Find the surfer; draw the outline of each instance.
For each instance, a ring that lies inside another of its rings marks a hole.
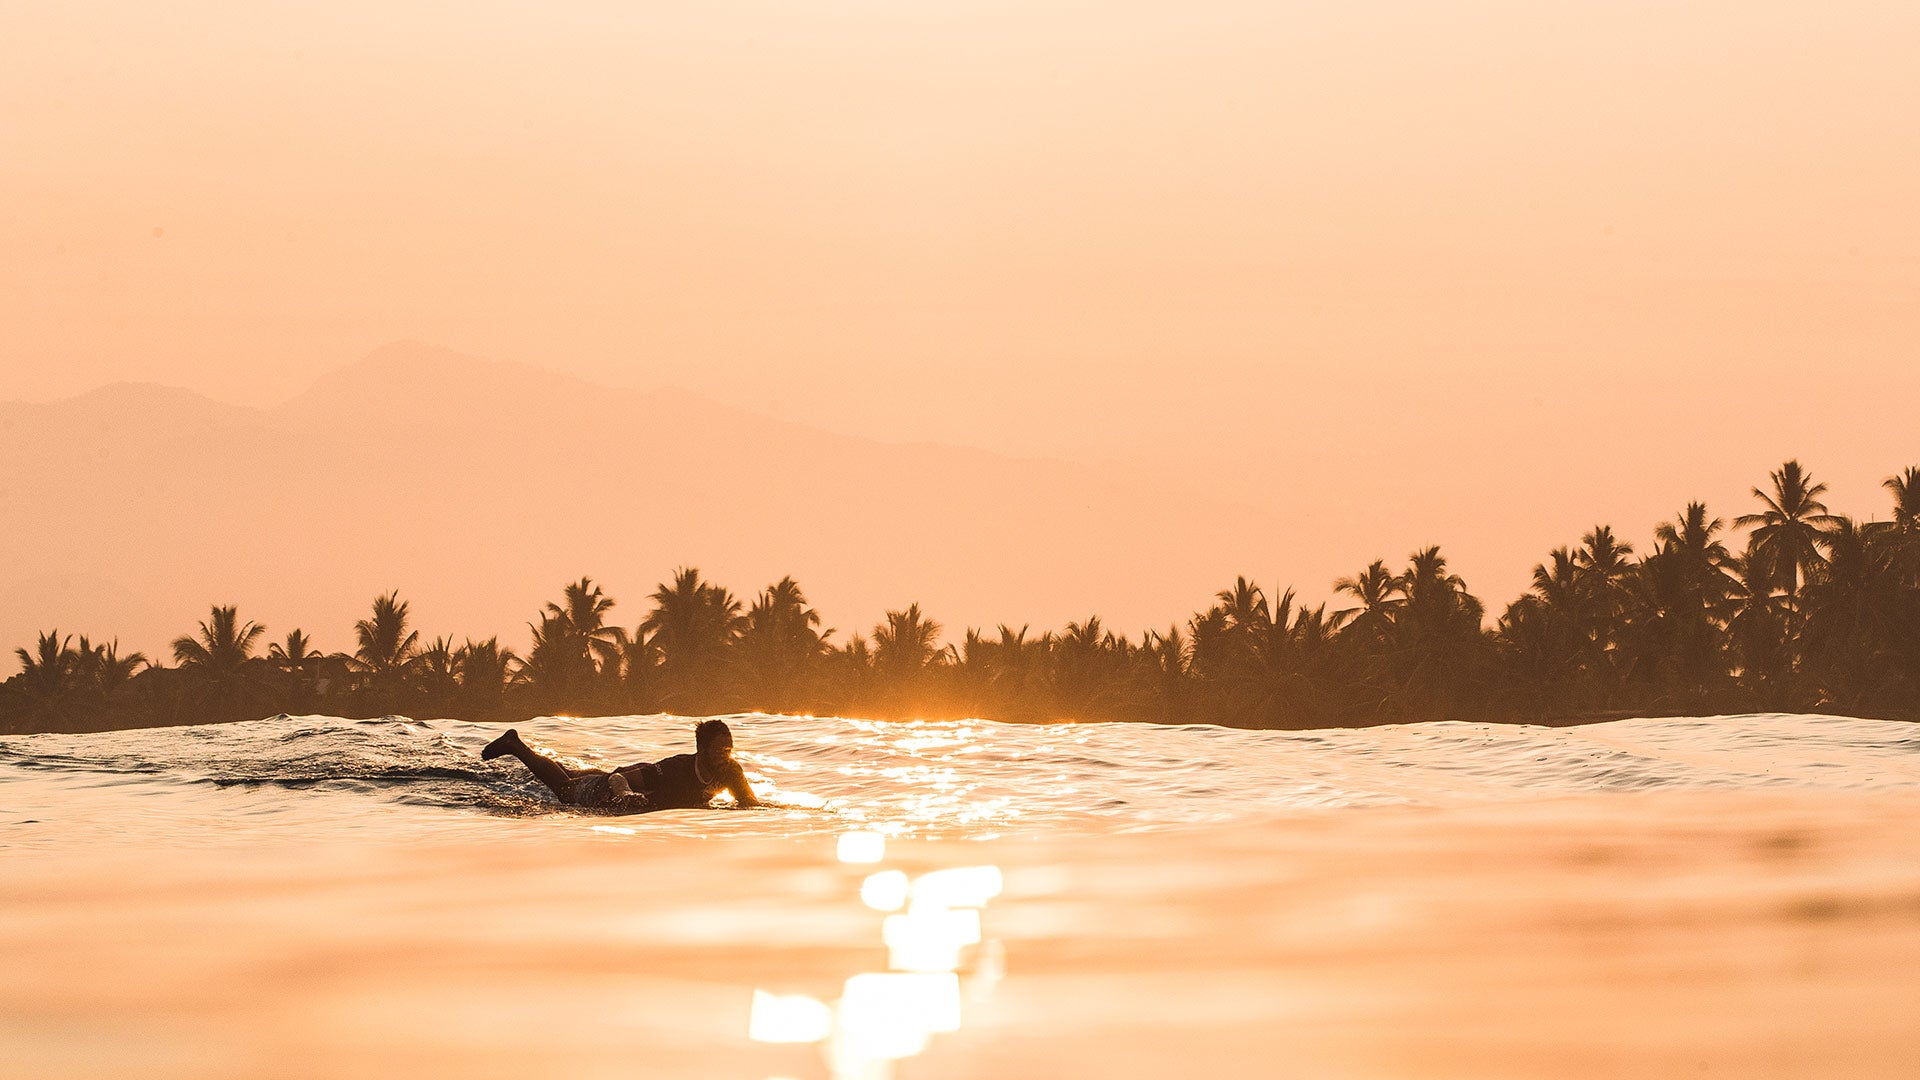
[[[729,792],[740,807],[761,806],[734,755],[733,738],[729,727],[721,720],[709,718],[695,728],[696,752],[673,755],[656,762],[641,762],[614,770],[574,770],[531,748],[511,729],[488,745],[480,756],[488,761],[508,754],[517,758],[564,804],[627,813],[680,808],[705,808],[721,791]]]

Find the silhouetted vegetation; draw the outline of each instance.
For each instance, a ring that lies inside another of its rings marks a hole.
[[[658,586],[632,632],[611,618],[617,603],[588,577],[570,584],[528,624],[532,644],[523,657],[491,638],[422,643],[397,592],[375,598],[350,655],[320,655],[301,629],[255,654],[266,629],[223,606],[172,645],[173,667],[51,630],[16,652],[23,669],[0,687],[0,730],[74,730],[205,722],[296,711],[351,715],[410,714],[500,721],[538,714],[781,712],[893,718],[970,716],[1014,721],[1115,720],[1297,728],[1441,719],[1560,722],[1616,716],[1790,710],[1920,719],[1920,467],[1885,480],[1893,516],[1864,524],[1827,511],[1824,487],[1791,460],[1752,493],[1759,509],[1732,522],[1747,535],[1739,554],[1729,548],[1729,524],[1694,502],[1657,527],[1643,552],[1602,524],[1534,567],[1532,587],[1492,622],[1437,546],[1414,552],[1397,568],[1380,559],[1333,583],[1336,611],[1240,578],[1184,623],[1133,638],[1107,630],[1096,615],[1054,631],[967,629],[956,644],[913,602],[839,641],[791,577],[764,588],[749,605],[689,567]]]

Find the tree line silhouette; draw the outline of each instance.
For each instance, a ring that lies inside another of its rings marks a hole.
[[[299,628],[259,650],[266,628],[221,605],[171,647],[172,664],[51,630],[17,653],[23,669],[0,686],[0,731],[84,730],[224,721],[287,712],[430,715],[494,721],[545,714],[778,712],[893,718],[980,717],[1010,721],[1119,720],[1295,729],[1437,719],[1560,723],[1613,716],[1790,710],[1920,719],[1920,467],[1883,481],[1893,500],[1891,520],[1863,523],[1827,511],[1821,485],[1790,460],[1752,492],[1758,507],[1731,523],[1747,535],[1738,555],[1728,547],[1729,524],[1696,501],[1658,528],[1644,553],[1600,525],[1535,566],[1532,587],[1493,622],[1436,546],[1415,551],[1401,568],[1379,560],[1333,584],[1337,607],[1303,605],[1290,588],[1272,596],[1242,576],[1184,623],[1134,638],[1105,629],[1098,615],[1043,633],[1004,625],[943,645],[941,625],[912,603],[863,633],[837,639],[791,577],[769,585],[748,603],[687,567],[653,591],[645,617],[631,630],[609,620],[616,602],[588,577],[572,583],[529,624],[531,644],[523,656],[491,638],[422,642],[397,592],[376,598],[350,653],[320,654]]]

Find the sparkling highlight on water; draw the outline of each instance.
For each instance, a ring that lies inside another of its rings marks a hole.
[[[895,1061],[922,1053],[934,1035],[958,1031],[963,1019],[962,1001],[986,1001],[1004,974],[1004,950],[998,941],[982,941],[981,909],[1003,890],[1003,875],[996,865],[936,869],[915,878],[898,869],[878,870],[863,877],[858,894],[864,907],[890,913],[881,922],[881,937],[888,950],[888,971],[859,973],[846,978],[837,1000],[830,1005],[805,994],[779,994],[756,988],[749,1020],[749,1038],[762,1043],[820,1043],[833,1080],[888,1080]],[[837,837],[835,856],[843,864],[871,864],[884,860],[887,847],[882,833],[852,830]],[[979,952],[962,987],[967,951],[977,947]]]
[[[861,897],[866,906],[875,910],[890,912],[900,910],[906,904],[911,888],[908,876],[900,870],[886,870],[869,875],[863,882],[861,888]]]
[[[885,837],[880,833],[864,831],[855,831],[842,834],[838,839],[837,854],[840,862],[854,864],[869,864],[881,862],[885,855],[886,844]]]

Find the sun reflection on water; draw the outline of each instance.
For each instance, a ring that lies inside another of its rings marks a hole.
[[[997,865],[943,868],[912,877],[900,869],[879,869],[863,878],[858,896],[866,907],[889,914],[882,921],[882,939],[889,952],[888,971],[856,973],[845,980],[837,1000],[830,1004],[806,995],[754,990],[749,1022],[749,1038],[764,1043],[819,1043],[833,1080],[888,1080],[894,1061],[924,1052],[933,1036],[957,1031],[962,1023],[963,1001],[984,1002],[1004,973],[1004,950],[998,941],[982,938],[981,909],[1003,889],[1003,876]],[[843,833],[836,840],[836,858],[843,863],[868,866],[885,860],[887,843],[883,833],[862,830]]]
[[[991,769],[980,768],[980,755],[1005,752],[979,721],[935,721],[883,722],[843,720],[844,727],[815,742],[841,747],[848,752],[810,766],[814,774],[824,770],[858,785],[858,795],[833,801],[832,810],[889,836],[959,833],[973,836],[972,829],[981,824],[1009,824],[1028,813],[1027,803],[998,785]],[[781,760],[769,757],[763,763],[777,768]]]

